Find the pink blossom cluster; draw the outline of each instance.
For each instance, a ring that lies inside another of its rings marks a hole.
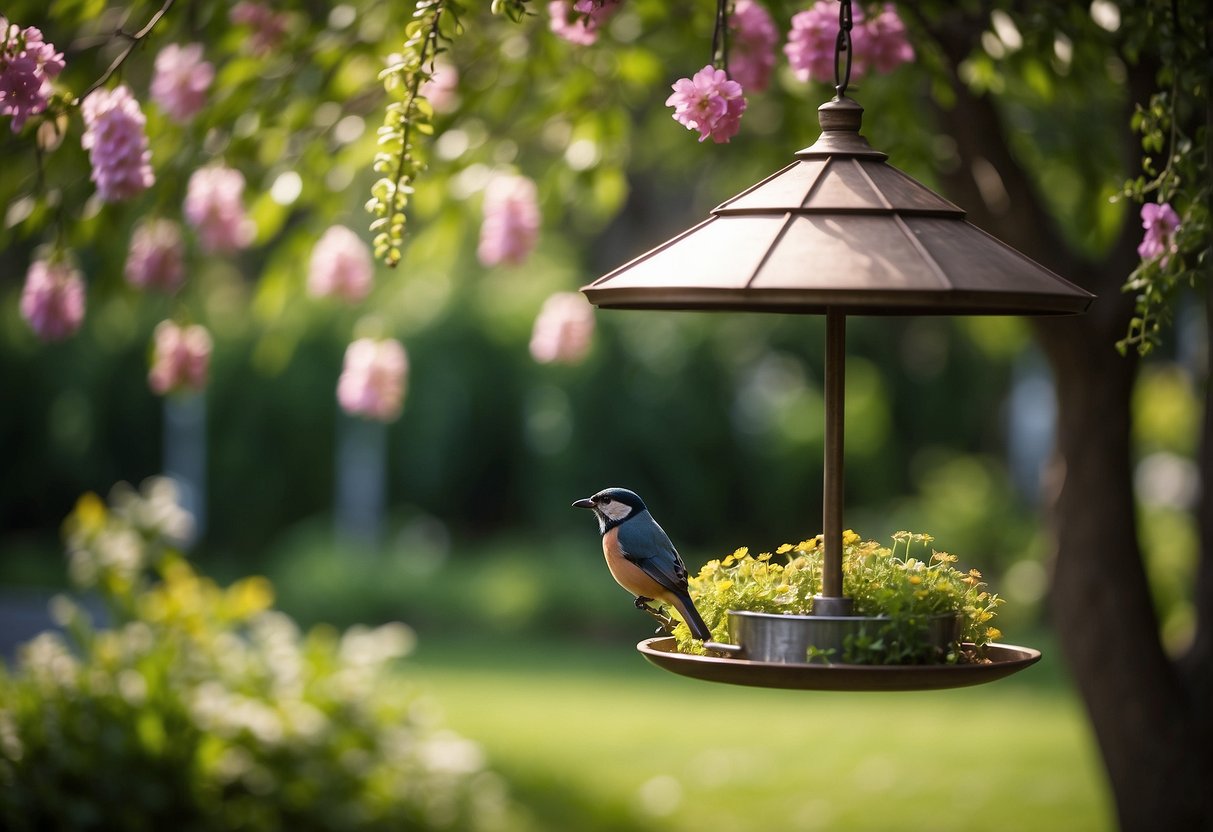
[[[122,201],[138,195],[154,184],[155,178],[150,162],[151,156],[145,131],[146,119],[137,101],[124,84],[112,90],[99,89],[89,94],[80,105],[85,127],[81,143],[89,153],[92,181],[96,184],[99,197],[106,202]]]
[[[373,277],[373,262],[369,248],[357,234],[344,226],[335,225],[326,230],[313,248],[309,264],[308,292],[315,297],[335,296],[351,303],[357,303],[365,298],[371,289]]]
[[[814,80],[832,82],[835,77],[835,51],[839,27],[837,6],[830,0],[819,0],[812,7],[793,16],[791,20],[791,28],[784,50],[790,65],[799,79],[803,81]],[[856,8],[853,12],[853,19],[856,23],[862,20],[862,8]],[[852,72],[860,74],[857,62],[853,61]]]
[[[52,93],[51,79],[57,76],[64,68],[63,55],[55,51],[54,45],[44,41],[41,31],[35,27],[19,27],[0,14],[0,116],[12,116],[11,130],[15,133],[20,131],[28,117],[44,111]]]
[[[700,143],[710,137],[715,143],[726,143],[739,131],[741,117],[747,106],[742,87],[737,81],[730,80],[725,72],[708,64],[691,78],[681,78],[672,85],[674,92],[666,101],[666,105],[674,107],[673,118],[690,129],[700,131]]]
[[[835,49],[839,29],[838,8],[834,0],[819,0],[812,7],[793,16],[792,25],[784,51],[793,70],[800,80],[832,83],[835,78]],[[882,73],[889,72],[914,59],[914,51],[909,42],[905,26],[892,3],[886,3],[878,15],[865,19],[861,8],[856,7],[853,12],[851,75],[863,75],[871,67]]]
[[[343,370],[337,385],[337,398],[342,409],[351,415],[387,422],[393,421],[400,415],[405,391],[408,368],[407,354],[398,340],[362,338],[354,341],[347,348],[344,358]]]
[[[158,324],[154,332],[154,344],[152,365],[148,377],[149,385],[154,393],[161,395],[182,390],[200,391],[207,385],[212,346],[212,340],[208,331],[200,325],[179,326],[172,321],[166,320]]]
[[[1146,260],[1150,260],[1161,257],[1161,265],[1165,267],[1171,256],[1178,251],[1176,235],[1181,226],[1178,214],[1169,203],[1147,203],[1142,206],[1141,213],[1142,225],[1145,231],[1143,238],[1137,249],[1139,256]]]
[[[537,242],[541,221],[536,184],[528,178],[520,175],[501,175],[492,179],[486,188],[483,205],[483,216],[478,247],[478,258],[487,268],[501,264],[519,265],[526,261]]]
[[[861,60],[864,70],[872,68],[881,73],[889,73],[903,64],[914,61],[915,53],[909,41],[905,25],[892,3],[885,3],[878,14],[865,20],[852,30],[852,46],[856,60]]]
[[[166,219],[152,219],[139,225],[132,236],[124,271],[126,279],[131,285],[141,289],[152,289],[171,294],[177,292],[185,280],[184,263],[184,244],[180,228],[177,223]]]
[[[188,123],[206,104],[208,91],[214,79],[215,73],[214,66],[203,58],[202,44],[194,43],[183,46],[171,44],[163,48],[158,54],[154,63],[154,76],[150,86],[150,97],[175,121],[182,124]]]
[[[762,4],[754,0],[738,0],[731,15],[730,25],[729,75],[747,91],[758,92],[767,88],[776,60],[776,49],[781,35],[773,19]]]
[[[21,314],[38,337],[45,342],[61,341],[71,336],[79,329],[85,315],[85,289],[82,277],[78,271],[65,262],[38,259],[29,266],[19,304]]]
[[[253,55],[264,56],[273,51],[281,42],[288,28],[289,18],[285,13],[276,12],[266,4],[241,0],[230,9],[228,16],[230,22],[250,27],[252,31],[249,47]]]
[[[551,31],[559,37],[571,43],[586,46],[596,43],[600,29],[617,11],[622,0],[554,0],[548,4]]]
[[[183,207],[184,216],[197,233],[201,247],[209,253],[229,253],[246,247],[251,243],[256,228],[246,214],[242,200],[245,181],[240,171],[221,165],[199,168],[190,178]]]
[[[532,357],[539,363],[557,363],[578,364],[588,352],[595,327],[595,320],[592,308],[581,294],[573,292],[555,293],[546,299],[535,321],[529,347]]]

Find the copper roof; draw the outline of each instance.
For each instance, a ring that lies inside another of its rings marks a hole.
[[[862,107],[845,96],[820,107],[822,134],[815,144],[795,154],[795,162],[713,209],[708,219],[581,289],[598,307],[649,309],[713,309],[821,313],[831,307],[849,314],[1063,314],[1084,312],[1094,297],[966,221],[962,210],[890,164],[859,133]]]

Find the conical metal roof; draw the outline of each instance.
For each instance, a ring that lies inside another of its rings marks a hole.
[[[823,313],[829,308],[849,314],[1063,314],[1084,312],[1094,297],[966,221],[964,211],[894,167],[859,134],[863,108],[845,96],[819,107],[822,134],[815,144],[795,154],[796,161],[714,209],[708,219],[581,289],[599,308],[704,309]]]

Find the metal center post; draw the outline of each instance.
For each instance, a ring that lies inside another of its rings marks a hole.
[[[835,307],[828,307],[826,314],[824,499],[823,504],[823,577],[822,594],[814,598],[813,612],[818,615],[843,616],[852,614],[852,600],[843,595],[842,549],[843,518],[845,391],[845,313]]]

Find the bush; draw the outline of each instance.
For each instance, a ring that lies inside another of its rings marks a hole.
[[[97,630],[78,606],[64,598],[55,599],[55,612],[69,634],[44,633],[25,646],[16,672],[0,671],[0,824],[9,829],[206,830],[480,829],[508,825],[515,816],[499,777],[486,770],[478,746],[438,726],[392,665],[411,648],[413,633],[401,623],[338,632],[321,626],[303,635],[289,617],[272,609],[272,587],[264,578],[243,578],[225,589],[195,573],[173,546],[188,533],[190,518],[177,506],[172,483],[155,479],[140,494],[126,486],[116,489],[109,509],[95,494],[82,497],[66,525],[71,579],[80,588],[94,588],[108,604],[112,625]]]

